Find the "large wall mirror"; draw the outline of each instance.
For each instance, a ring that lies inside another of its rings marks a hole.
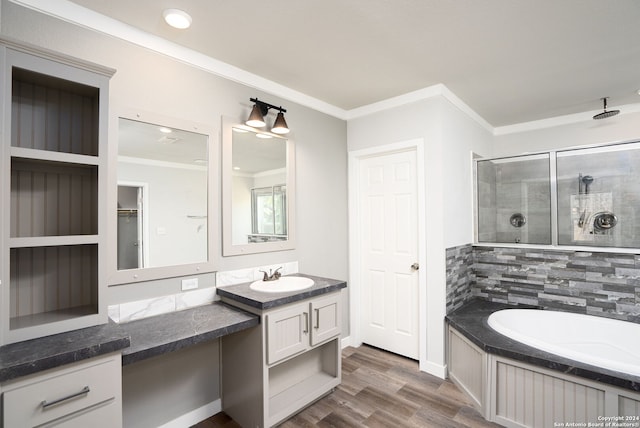
[[[293,249],[295,245],[295,203],[295,160],[294,145],[291,140],[268,132],[260,132],[229,118],[223,118],[223,255],[227,256]]]
[[[116,167],[117,185],[113,215],[116,219],[115,268],[110,280],[110,284],[124,283],[211,271],[212,265],[210,232],[212,228],[211,215],[213,211],[209,194],[216,168],[212,164],[210,135],[201,127],[185,124],[181,127],[163,120],[151,121],[139,114],[132,117],[118,117],[118,146]]]

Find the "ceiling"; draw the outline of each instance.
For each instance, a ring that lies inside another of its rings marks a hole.
[[[497,127],[583,112],[589,117],[602,108],[601,97],[609,96],[609,109],[640,102],[640,0],[327,0],[317,1],[283,0],[266,1],[248,0],[73,0],[78,4],[147,32],[169,40],[347,111],[441,83],[492,126]],[[170,29],[161,18],[165,8],[181,8],[193,16],[193,25],[187,30]]]

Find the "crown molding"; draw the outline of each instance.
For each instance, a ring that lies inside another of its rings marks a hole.
[[[494,132],[492,126],[470,108],[443,84],[437,84],[422,89],[350,110],[345,110],[244,70],[138,29],[67,0],[8,0],[16,4],[85,28],[109,35],[168,56],[221,77],[274,95],[346,121],[436,96],[442,96],[490,132]]]
[[[580,113],[504,126],[494,127],[479,115],[443,84],[438,84],[350,110],[343,109],[275,82],[164,39],[150,34],[81,6],[68,0],[8,0],[14,3],[79,26],[109,35],[171,57],[177,60],[224,78],[265,92],[299,104],[345,121],[365,116],[436,96],[442,96],[483,128],[495,136],[524,132],[577,123],[591,121],[593,115],[601,111]],[[630,104],[617,107],[623,114],[640,112],[640,104]]]
[[[437,96],[443,97],[477,123],[483,128],[492,133],[494,128],[443,84],[437,84],[431,86],[364,106],[347,111],[347,120],[353,119],[384,111],[404,105],[423,100]]]
[[[347,111],[315,98],[239,68],[138,29],[67,0],[10,0],[11,2],[82,27],[103,33],[171,57],[190,65],[227,79],[265,92],[302,105],[346,121]]]
[[[592,111],[560,116],[544,119],[505,126],[498,127],[494,128],[493,135],[498,136],[538,130],[583,122],[593,122],[593,115],[603,112],[601,109]],[[636,103],[617,106],[615,107],[621,111],[620,115],[640,112],[640,103]]]

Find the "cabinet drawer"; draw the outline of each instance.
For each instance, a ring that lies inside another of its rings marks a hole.
[[[86,411],[95,406],[97,410],[113,409],[118,422],[115,426],[120,426],[121,412],[116,408],[120,402],[121,388],[121,362],[119,356],[112,355],[76,365],[74,367],[51,371],[41,375],[13,384],[6,389],[3,395],[4,427],[29,427],[36,426],[78,413],[76,417],[86,421],[88,416],[82,416],[81,411]],[[96,423],[91,423],[92,427],[99,426],[100,421],[96,419]],[[116,406],[109,406],[115,401]],[[73,418],[68,418],[70,423]],[[62,425],[67,426],[67,422]]]

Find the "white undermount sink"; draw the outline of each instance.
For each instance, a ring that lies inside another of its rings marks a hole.
[[[269,293],[290,292],[303,290],[309,288],[314,285],[314,281],[309,278],[293,276],[287,276],[285,277],[280,277],[278,280],[268,281],[259,280],[254,282],[250,285],[250,289],[256,291]]]

